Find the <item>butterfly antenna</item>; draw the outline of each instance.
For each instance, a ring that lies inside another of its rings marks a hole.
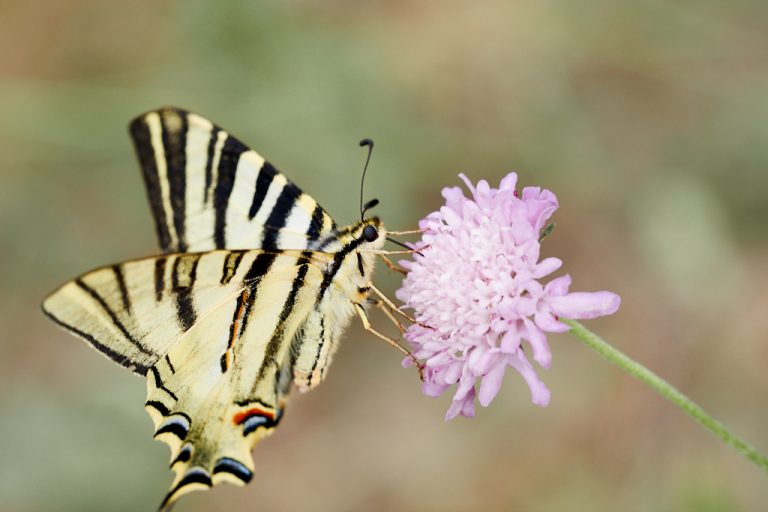
[[[364,138],[359,143],[359,147],[367,147],[368,151],[361,180],[360,193],[360,207],[361,219],[363,218],[366,211],[380,203],[376,198],[363,205],[364,185],[367,170],[371,158],[374,142],[368,138]]]
[[[395,244],[408,250],[413,250],[413,248],[408,246],[405,244],[388,236],[386,238],[387,242],[388,241]]]

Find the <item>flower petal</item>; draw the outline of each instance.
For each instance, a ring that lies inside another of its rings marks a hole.
[[[462,218],[459,213],[448,207],[442,207],[440,210],[444,220],[448,226],[455,227],[460,226],[463,222]]]
[[[471,352],[466,362],[467,367],[473,375],[478,376],[485,375],[498,358],[497,354],[494,353],[489,350],[479,347],[475,347]]]
[[[526,327],[526,335],[525,337],[531,346],[533,353],[533,357],[535,361],[545,368],[549,368],[551,363],[551,352],[547,342],[546,335],[532,322],[527,318],[523,320]]]
[[[537,327],[546,332],[553,332],[557,333],[566,332],[571,328],[557,320],[549,309],[547,307],[538,309],[534,317],[534,321]]]
[[[502,338],[500,346],[502,352],[509,353],[515,352],[519,349],[521,338],[519,331],[516,329],[512,329],[505,333]]]
[[[445,421],[449,421],[459,415],[467,417],[474,417],[474,402],[475,394],[474,389],[461,400],[454,400],[448,410],[445,416]]]
[[[540,232],[547,220],[559,206],[556,197],[551,191],[543,190],[539,187],[525,187],[522,192],[522,199],[526,207],[527,213],[526,217],[536,232]]]
[[[457,176],[464,182],[467,187],[471,192],[474,196],[476,189],[468,178],[464,173],[461,173]]]
[[[566,274],[566,275],[556,278],[547,283],[544,288],[544,293],[551,296],[565,295],[568,291],[571,284],[571,279],[570,275]]]
[[[422,390],[425,395],[432,397],[436,397],[441,395],[450,386],[433,382],[423,382],[422,385]]]
[[[460,378],[462,370],[462,363],[457,363],[448,367],[445,371],[443,375],[443,381],[447,384],[451,385],[457,383]]]
[[[554,257],[550,257],[545,259],[538,264],[535,268],[532,274],[532,277],[539,279],[546,276],[559,269],[562,265],[562,261],[559,259]]]
[[[556,314],[567,318],[578,319],[590,319],[615,313],[619,308],[621,300],[619,295],[606,291],[588,293],[586,292],[574,292],[563,296],[551,297],[545,300]]]
[[[506,360],[501,360],[482,378],[478,395],[479,402],[483,407],[487,407],[491,402],[498,392],[501,386],[507,365]]]
[[[531,399],[534,404],[542,406],[548,406],[550,395],[549,391],[543,382],[537,376],[533,367],[521,351],[519,351],[515,354],[508,356],[508,363],[516,369],[521,374],[528,384],[531,394]]]
[[[510,191],[515,192],[518,176],[516,172],[511,172],[505,176],[501,181],[499,187],[499,191]]]
[[[461,214],[463,210],[463,203],[467,200],[461,188],[459,187],[445,187],[442,191],[442,196],[445,198],[447,207],[455,211],[456,213]]]
[[[465,366],[461,377],[458,384],[456,391],[454,395],[453,400],[459,400],[465,397],[470,391],[474,392],[475,377],[471,375],[466,366]]]

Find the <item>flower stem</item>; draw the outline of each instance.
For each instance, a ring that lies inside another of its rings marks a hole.
[[[733,434],[722,424],[716,420],[690,399],[666,381],[642,365],[627,356],[587,329],[577,321],[561,318],[560,320],[571,327],[570,333],[608,360],[650,387],[684,411],[722,440],[731,446],[763,470],[768,472],[768,458],[750,445]]]

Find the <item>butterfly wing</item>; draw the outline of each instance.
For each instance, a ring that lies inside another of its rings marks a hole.
[[[254,467],[250,452],[258,440],[271,433],[280,420],[292,380],[291,341],[300,331],[317,298],[317,285],[322,279],[322,268],[310,260],[310,255],[281,254],[270,257],[262,253],[260,266],[269,265],[269,271],[256,281],[247,281],[237,295],[194,324],[152,369],[148,381],[147,409],[156,425],[155,437],[167,443],[171,449],[171,465],[176,477],[164,501],[167,506],[187,492],[206,489],[221,482],[243,485],[251,479]]]
[[[145,406],[155,425],[155,437],[171,447],[171,466],[177,475],[163,505],[169,505],[185,492],[207,488],[224,481],[242,485],[249,481],[254,470],[250,451],[258,440],[271,432],[280,419],[293,378],[292,339],[301,337],[302,327],[318,302],[319,286],[334,256],[313,252],[256,250],[177,254],[138,260],[92,271],[62,286],[45,300],[43,310],[58,323],[83,338],[107,356],[138,373],[146,375],[148,395]]]
[[[130,131],[142,169],[161,247],[164,252],[189,252],[219,249],[311,249],[318,240],[336,228],[333,220],[313,198],[303,192],[260,155],[202,116],[179,109],[169,107],[143,114],[130,123]]]
[[[83,339],[107,357],[141,375],[145,375],[196,322],[202,316],[224,302],[233,301],[246,282],[257,280],[269,271],[274,254],[260,251],[214,251],[207,253],[172,254],[136,260],[97,269],[67,283],[49,295],[42,304],[43,311],[56,323]],[[285,257],[297,258],[295,251],[287,251]],[[324,257],[319,252],[314,259]]]

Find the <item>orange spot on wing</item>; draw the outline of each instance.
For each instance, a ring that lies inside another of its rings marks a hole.
[[[248,298],[248,291],[244,290],[241,295],[240,305],[235,318],[231,337],[228,344],[228,348],[230,348],[234,345],[235,339],[237,335],[240,323],[242,319],[245,307],[245,304]]]
[[[270,419],[270,420],[274,420],[274,413],[257,408],[252,408],[245,411],[237,413],[233,416],[233,420],[235,424],[239,425],[246,421],[250,417],[254,415],[258,415],[266,417]]]
[[[231,335],[222,362],[222,371],[226,371],[229,367],[231,363],[230,358],[230,353],[234,345],[237,336],[244,312],[246,302],[248,298],[248,291],[244,290],[241,295],[240,305],[237,312],[233,323]]]

